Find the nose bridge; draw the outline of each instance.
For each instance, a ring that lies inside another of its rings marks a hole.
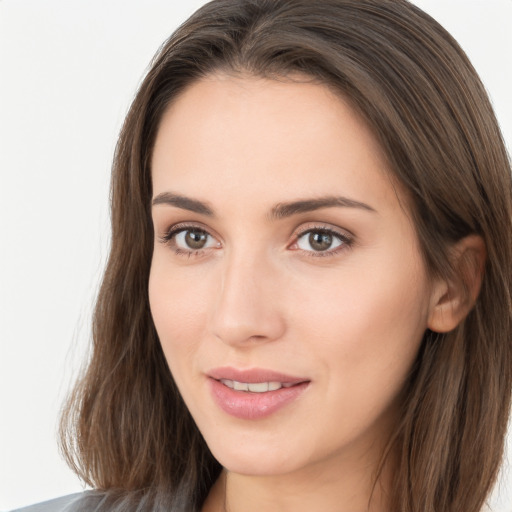
[[[212,313],[212,328],[214,335],[226,343],[231,344],[242,344],[248,341],[269,341],[280,337],[284,329],[284,319],[277,305],[276,294],[278,284],[276,279],[277,273],[272,261],[264,251],[257,251],[240,248],[228,251],[224,259],[219,282],[218,292]]]

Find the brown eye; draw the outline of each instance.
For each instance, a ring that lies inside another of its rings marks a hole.
[[[188,248],[195,250],[202,249],[206,244],[208,240],[208,236],[209,236],[206,232],[197,230],[188,230],[184,232],[185,234],[185,243]]]
[[[313,229],[315,230],[310,230],[302,234],[297,241],[297,246],[302,250],[310,252],[317,252],[317,253],[330,251],[344,244],[349,245],[349,241],[346,236],[324,229]]]
[[[333,237],[328,233],[311,232],[309,235],[309,243],[312,249],[316,251],[323,251],[328,250],[331,246],[333,242]]]
[[[190,253],[204,249],[214,248],[219,246],[218,241],[206,231],[199,228],[192,227],[188,228],[179,228],[167,235],[165,239],[167,243],[171,244],[177,250]]]

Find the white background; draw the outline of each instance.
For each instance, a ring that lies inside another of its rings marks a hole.
[[[204,0],[0,0],[0,511],[82,490],[80,483],[59,457],[55,441],[56,423],[60,406],[79,365],[89,340],[91,308],[108,251],[109,236],[108,203],[109,169],[117,134],[134,92],[153,54],[166,37],[200,5]],[[416,0],[416,4],[431,14],[453,34],[472,59],[492,97],[509,149],[512,143],[512,0]],[[499,491],[492,496],[493,512],[512,512],[512,472],[506,464]]]

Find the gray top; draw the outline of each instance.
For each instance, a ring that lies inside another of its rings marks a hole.
[[[105,491],[99,490],[86,490],[86,491],[43,502],[15,510],[10,512],[144,512],[190,512],[196,507],[190,504],[190,500],[184,492],[149,492],[145,493],[116,490]]]
[[[82,498],[84,498],[86,493],[77,493],[57,498],[11,511],[12,512],[80,512],[82,503],[83,503]]]

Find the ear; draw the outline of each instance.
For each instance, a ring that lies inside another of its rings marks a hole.
[[[439,280],[434,284],[429,313],[428,328],[433,331],[441,333],[451,331],[464,320],[474,305],[480,290],[483,277],[486,258],[486,250],[485,243],[479,235],[471,235],[462,239],[455,244],[451,252],[451,263],[454,270],[454,277],[451,281]]]

